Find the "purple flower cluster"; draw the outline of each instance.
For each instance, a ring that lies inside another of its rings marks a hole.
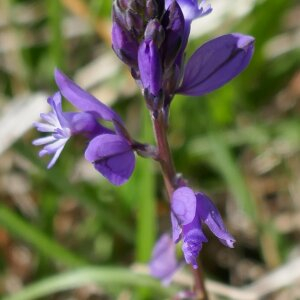
[[[34,140],[33,144],[37,146],[44,146],[40,152],[40,156],[49,155],[54,155],[47,167],[50,168],[54,165],[68,140],[72,136],[81,135],[87,138],[89,142],[85,152],[85,158],[94,165],[95,169],[98,171],[114,185],[120,185],[126,182],[133,172],[135,164],[135,156],[133,150],[133,141],[129,138],[120,116],[111,109],[90,94],[83,90],[60,71],[56,69],[55,74],[55,78],[59,91],[49,98],[48,102],[52,109],[52,111],[46,114],[41,114],[41,118],[44,122],[38,122],[34,124],[38,131],[51,134],[48,136]],[[77,108],[81,112],[62,112],[62,96],[64,96],[71,104]],[[102,120],[111,122],[114,126],[114,130],[105,127],[98,122]]]
[[[224,35],[211,40],[198,48],[185,64],[184,58],[192,21],[208,14],[213,10],[205,0],[198,4],[198,0],[115,0],[113,8],[113,25],[112,36],[113,48],[118,57],[131,68],[132,74],[142,89],[149,108],[154,112],[163,107],[166,112],[175,94],[179,93],[194,96],[202,96],[224,85],[244,70],[250,61],[254,48],[254,38],[237,33]]]
[[[195,193],[182,182],[176,181],[176,174],[166,136],[165,122],[168,118],[169,106],[177,93],[193,96],[202,96],[224,85],[244,70],[250,61],[254,50],[254,38],[240,33],[226,34],[211,40],[199,47],[186,62],[185,52],[193,20],[209,14],[212,10],[209,4],[204,0],[199,5],[198,0],[114,0],[113,8],[112,47],[119,58],[130,67],[132,75],[143,92],[148,109],[151,111],[157,140],[157,148],[136,142],[131,138],[118,114],[74,83],[59,70],[55,70],[55,79],[59,91],[47,100],[53,111],[41,115],[42,122],[34,123],[37,130],[44,133],[49,133],[48,137],[39,138],[32,142],[35,146],[43,146],[39,156],[49,155],[53,156],[47,168],[52,168],[70,137],[78,135],[84,136],[88,142],[84,157],[105,177],[114,185],[120,185],[126,182],[133,172],[135,165],[135,151],[142,156],[153,158],[160,162],[170,198],[172,231],[173,238],[163,235],[154,248],[150,265],[151,273],[165,283],[169,282],[180,265],[176,259],[176,243],[182,242],[182,249],[186,263],[197,269],[197,256],[207,239],[201,225],[206,224],[212,233],[227,247],[233,247],[235,240],[228,232],[217,209],[210,199],[203,193]],[[76,108],[79,112],[63,112],[62,107],[62,96]],[[112,126],[109,128],[100,121],[110,122]]]

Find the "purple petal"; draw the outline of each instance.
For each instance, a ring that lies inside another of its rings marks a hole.
[[[137,60],[138,44],[132,36],[130,32],[120,26],[118,22],[114,21],[116,22],[113,22],[112,33],[112,45],[113,49],[117,55],[122,61],[131,66],[136,66],[137,64]]]
[[[47,166],[47,170],[48,169],[52,168],[54,164],[55,164],[61,153],[64,148],[65,144],[64,144],[59,148],[57,149],[54,155]]]
[[[50,144],[47,145],[42,149],[48,153],[46,154],[50,154],[49,155],[54,153],[59,149],[65,145],[68,139],[69,138],[64,138],[66,139],[59,139]]]
[[[160,238],[155,245],[152,254],[151,260],[149,264],[150,270],[150,274],[155,277],[161,280],[166,285],[170,283],[173,276],[179,267],[176,258],[176,248],[174,243],[171,238],[168,234],[163,234]]]
[[[138,53],[138,63],[140,74],[141,79],[144,89],[148,89],[151,94],[157,97],[162,87],[162,69],[159,52],[158,48],[152,40],[148,40],[142,42],[139,48]]]
[[[206,224],[216,237],[218,237],[221,242],[228,247],[233,248],[235,240],[230,234],[227,230],[224,224],[221,216],[218,210],[211,200],[203,193],[196,193],[197,201],[197,211],[202,221]]]
[[[179,242],[181,238],[182,230],[181,226],[180,226],[176,217],[173,213],[174,212],[171,212],[171,216],[172,230],[172,236],[174,243],[178,243]]]
[[[53,132],[55,131],[55,127],[52,125],[44,123],[38,122],[34,122],[33,124],[36,129],[40,132]]]
[[[52,135],[50,136],[44,137],[36,139],[33,141],[32,142],[33,145],[38,146],[43,145],[54,142],[56,140]]]
[[[49,104],[53,109],[53,111],[59,121],[60,127],[68,127],[68,125],[69,125],[64,116],[64,114],[62,111],[62,103],[61,94],[58,92],[56,92],[53,96],[48,98],[48,102]]]
[[[176,189],[172,197],[172,211],[176,216],[181,225],[185,225],[193,221],[194,218],[196,213],[196,197],[192,189],[191,189],[187,187],[183,187]]]
[[[187,22],[191,23],[194,19],[202,17],[208,14],[212,11],[210,4],[208,4],[206,0],[201,1],[200,5],[199,3],[198,5],[198,0],[176,0],[176,1],[179,5],[183,13],[184,17],[186,21]],[[165,3],[165,8],[167,9],[172,2],[172,0],[166,0]]]
[[[55,79],[56,83],[59,88],[62,95],[79,110],[87,112],[92,112],[96,114],[104,120],[109,121],[117,120],[121,125],[122,122],[119,116],[110,108],[101,102],[96,98],[81,88],[64,74],[60,70],[56,69],[55,72]]]
[[[184,226],[183,227],[183,239],[182,250],[184,254],[185,259],[187,263],[192,265],[194,269],[197,269],[198,267],[197,259],[202,248],[203,243],[208,241],[201,228],[201,225],[199,221],[195,219],[191,224]]]
[[[128,180],[132,173],[134,169],[135,165],[135,157],[130,145],[128,143],[123,137],[117,135],[109,134],[103,134],[94,138],[89,144],[87,148],[85,153],[85,157],[89,162],[93,163],[95,168],[114,185],[120,185],[124,183]]]
[[[189,60],[185,68],[183,82],[177,92],[180,93],[193,96],[200,96],[208,93],[222,86],[235,77],[245,69],[251,60],[254,50],[254,38],[250,36],[246,36],[241,34],[236,33],[222,36],[209,41],[196,50],[195,52]]]
[[[98,124],[97,120],[93,114],[86,112],[81,112],[77,113],[67,112],[69,113],[64,113],[65,118],[68,120],[73,135],[74,134],[81,134],[85,136],[90,139],[91,139],[98,135],[105,133],[113,133],[113,131],[109,129],[106,128],[99,123]]]
[[[41,113],[40,115],[41,119],[56,127],[57,127],[58,120],[57,122],[57,117],[52,111],[48,113]]]
[[[165,39],[162,46],[163,56],[164,65],[168,67],[171,66],[179,53],[180,52],[183,39],[185,23],[184,17],[179,5],[175,0],[168,8],[164,15],[162,20],[162,24],[165,30]]]

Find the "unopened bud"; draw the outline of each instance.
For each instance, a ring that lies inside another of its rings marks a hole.
[[[118,22],[113,22],[112,33],[112,47],[115,52],[120,59],[125,63],[128,65],[133,66],[137,66],[137,59],[138,45],[136,41],[129,31],[127,31],[125,27],[124,29]]]
[[[156,18],[159,19],[163,15],[165,7],[164,6],[164,1],[162,0],[147,0],[146,5],[146,16],[148,20]]]
[[[127,25],[130,30],[135,33],[137,39],[141,38],[143,34],[144,30],[144,23],[143,19],[140,15],[135,12],[131,10],[129,10],[125,13],[125,17],[126,23]]]
[[[162,46],[163,60],[164,65],[166,69],[172,66],[174,62],[181,50],[182,42],[184,38],[184,34],[185,22],[183,14],[178,4],[175,0],[169,7],[165,13],[162,20],[162,25],[165,30],[166,34],[166,38]]]
[[[115,5],[116,2],[116,4],[121,10],[126,11],[124,10],[128,9],[129,4],[130,0],[115,0],[117,1],[113,4]]]
[[[147,25],[144,36],[145,40],[153,40],[157,47],[160,48],[160,47],[163,42],[165,38],[165,33],[163,28],[160,23],[157,19],[153,19],[155,20],[151,20]]]

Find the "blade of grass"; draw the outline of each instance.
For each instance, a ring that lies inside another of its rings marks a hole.
[[[171,296],[178,290],[172,286],[167,288],[163,286],[156,280],[148,276],[136,273],[133,272],[127,269],[107,267],[105,268],[88,267],[86,268],[80,269],[47,278],[30,285],[19,292],[13,295],[5,297],[1,300],[32,300],[51,295],[55,293],[81,287],[87,284],[93,283],[112,286],[121,285],[136,287],[146,287],[152,290],[152,294],[159,294],[162,296]]]
[[[137,216],[137,224],[136,247],[136,257],[138,262],[148,262],[151,254],[155,239],[156,233],[155,193],[155,182],[153,168],[153,161],[149,159],[139,159],[136,171],[138,182],[136,182]],[[152,126],[149,119],[148,111],[143,106],[142,113],[143,126],[141,134],[141,140],[149,141],[153,140],[152,130]]]
[[[211,153],[213,158],[212,162],[214,166],[221,174],[225,180],[231,191],[231,192],[238,204],[241,208],[253,222],[258,223],[257,213],[254,200],[249,192],[246,184],[243,177],[234,160],[221,134],[213,131],[209,131],[208,137],[210,148]]]
[[[47,3],[49,22],[49,27],[51,32],[50,53],[53,59],[54,64],[58,67],[63,68],[64,49],[62,21],[63,19],[63,13],[62,15],[63,10],[61,5],[60,0],[48,0]]]
[[[86,262],[82,258],[78,257],[63,247],[55,241],[51,239],[45,235],[40,231],[32,225],[25,221],[13,211],[0,203],[0,224],[5,228],[13,235],[21,239],[35,247],[38,251],[51,258],[67,266],[76,267],[86,265]]]
[[[209,134],[212,162],[218,172],[220,172],[224,179],[227,183],[232,194],[239,207],[244,211],[251,221],[255,223],[257,227],[259,236],[261,250],[264,260],[269,267],[274,267],[280,264],[281,258],[279,247],[281,243],[280,235],[269,220],[265,220],[263,212],[260,209],[259,203],[255,201],[245,181],[242,173],[232,156],[231,152],[222,135],[215,131],[210,131]]]
[[[32,162],[39,170],[39,176],[43,176],[49,183],[54,188],[62,194],[67,196],[68,195],[72,196],[83,204],[91,207],[96,210],[98,215],[98,219],[104,223],[114,231],[119,233],[123,238],[130,242],[133,240],[132,235],[132,231],[130,227],[121,220],[115,218],[111,218],[111,214],[108,214],[106,210],[99,207],[99,201],[94,197],[88,197],[77,185],[71,184],[69,180],[61,174],[58,168],[48,171],[45,168],[45,166],[41,160],[37,156],[34,152],[32,148],[27,147],[27,145],[20,141],[14,145],[16,150]]]

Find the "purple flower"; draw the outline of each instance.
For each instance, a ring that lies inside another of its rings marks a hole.
[[[190,23],[194,20],[198,18],[202,17],[210,13],[212,10],[211,6],[206,0],[202,0],[199,5],[198,0],[176,0],[176,1],[179,5],[183,13],[185,21],[188,23]],[[165,6],[166,10],[170,6],[173,1],[174,0],[166,0],[165,2]]]
[[[165,31],[165,39],[162,45],[163,81],[163,86],[166,99],[165,106],[166,108],[169,104],[173,96],[177,93],[193,96],[201,96],[213,91],[227,83],[243,71],[248,65],[253,55],[254,49],[254,38],[250,36],[234,33],[221,36],[207,42],[196,50],[186,64],[184,62],[184,53],[187,43],[190,31],[191,22],[195,19],[206,15],[212,11],[210,5],[204,0],[199,5],[197,0],[180,0],[174,1],[168,0],[165,5],[166,11],[162,19],[162,24]]]
[[[176,248],[175,244],[172,239],[168,234],[163,234],[160,238],[156,243],[153,250],[151,260],[149,264],[150,270],[150,274],[155,277],[161,280],[163,284],[168,285],[171,281],[172,278],[176,271],[180,268],[180,264],[178,264],[176,257]]]
[[[140,74],[141,81],[144,89],[149,93],[155,97],[159,95],[161,89],[162,83],[162,69],[160,57],[159,50],[156,44],[153,40],[149,39],[142,42],[139,48],[138,53],[138,62]]]
[[[114,50],[121,59],[131,67],[132,74],[143,91],[148,107],[151,111],[156,112],[163,107],[165,112],[169,112],[169,106],[176,93],[194,96],[202,96],[224,85],[243,71],[251,60],[254,50],[254,38],[250,36],[234,33],[221,36],[207,42],[196,50],[189,60],[185,64],[185,51],[188,41],[192,21],[207,15],[213,10],[206,0],[199,1],[195,0],[150,0],[146,2],[132,0],[130,1],[115,1],[113,13],[113,28],[112,37]]]
[[[131,175],[134,169],[135,165],[135,157],[131,146],[128,141],[121,136],[113,134],[103,134],[98,136],[91,140],[85,152],[85,158],[94,165],[95,169],[97,170],[112,183],[115,185],[120,185],[127,181]]]
[[[174,1],[172,0],[168,0],[166,1],[165,2],[165,6],[166,10],[168,10],[170,6],[176,2],[179,6],[182,12],[184,19],[184,28],[182,38],[182,54],[187,44],[189,35],[190,34],[191,26],[192,21],[198,18],[208,15],[212,10],[211,6],[206,0],[202,0],[199,5],[198,0],[178,0]]]
[[[43,132],[48,132],[52,135],[46,137],[40,138],[33,141],[33,144],[37,146],[46,145],[39,153],[40,156],[49,155],[54,155],[47,167],[50,168],[54,165],[68,140],[72,136],[71,129],[71,125],[65,117],[61,107],[61,97],[60,93],[56,93],[54,96],[49,98],[48,101],[49,105],[52,107],[52,111],[46,114],[42,113],[40,116],[46,123],[35,122],[34,125],[38,131]]]
[[[254,37],[243,35],[238,33],[234,33],[221,36],[209,41],[197,49],[186,64],[184,71],[183,79],[181,84],[177,91],[179,93],[194,96],[200,96],[208,93],[224,85],[243,71],[248,65],[252,57],[254,50]]]
[[[189,187],[180,187],[173,193],[172,202],[172,209],[171,216],[173,235],[173,240],[176,244],[181,240],[183,241],[182,248],[186,262],[196,268],[198,267],[197,263],[197,259],[203,243],[208,241],[202,230],[202,224],[205,223],[217,238],[226,246],[232,248],[235,240],[228,232],[217,209],[210,199],[204,194],[199,192],[195,194]]]
[[[126,182],[132,174],[135,164],[135,158],[132,146],[131,141],[120,117],[110,108],[82,89],[57,69],[55,72],[55,79],[60,91],[48,99],[48,102],[52,108],[52,112],[40,115],[44,122],[38,122],[34,124],[38,131],[51,134],[48,136],[34,140],[33,144],[38,146],[44,145],[43,149],[39,152],[40,156],[49,155],[54,155],[47,167],[50,168],[54,165],[70,137],[76,135],[82,135],[88,139],[89,143],[86,152],[86,159],[93,164],[96,170],[98,171],[112,183],[116,185],[120,185]],[[61,105],[61,94],[72,104],[82,112],[63,112]],[[115,131],[107,128],[101,125],[98,120],[111,121],[114,125]]]
[[[62,111],[61,102],[61,94],[58,92],[48,99],[48,102],[52,109],[52,111],[46,114],[41,113],[41,117],[44,122],[43,123],[39,122],[34,123],[34,125],[38,131],[51,134],[49,136],[37,139],[33,141],[33,144],[37,146],[45,145],[39,154],[40,156],[49,155],[54,155],[47,167],[50,168],[55,164],[66,143],[72,135],[81,134],[90,137],[109,131],[107,129],[100,125],[92,114],[88,113],[66,113]]]
[[[84,90],[75,83],[59,70],[57,68],[55,71],[55,80],[61,94],[73,105],[80,111],[91,112],[97,117],[106,121],[110,121],[114,123],[123,124],[123,123],[119,115],[110,108],[93,96]]]
[[[165,39],[162,45],[162,53],[164,65],[165,69],[172,67],[173,64],[176,58],[181,51],[184,38],[184,34],[185,22],[184,16],[180,7],[175,0],[167,9],[163,17],[162,21],[162,25],[165,30]]]

